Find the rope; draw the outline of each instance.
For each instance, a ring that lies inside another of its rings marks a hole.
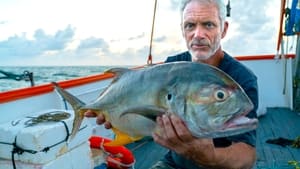
[[[283,28],[285,12],[286,0],[281,0],[280,18],[279,29],[278,34],[277,49],[276,47],[277,51],[278,53],[280,49],[280,45],[282,41],[283,35]]]
[[[157,0],[155,0],[154,10],[152,24],[151,34],[150,41],[149,54],[147,62],[148,65],[152,65],[153,61],[152,60],[152,46],[153,40],[154,28],[155,20],[156,12],[157,4]]]
[[[17,137],[16,135],[13,143],[1,142],[0,143],[1,144],[8,145],[12,145],[13,147],[12,151],[11,152],[11,157],[12,161],[13,169],[16,169],[15,156],[15,154],[22,155],[25,151],[26,153],[35,154],[40,152],[44,152],[46,153],[52,148],[64,142],[68,142],[66,141],[68,140],[70,135],[68,126],[67,125],[65,121],[59,121],[62,122],[65,128],[66,132],[66,138],[64,140],[60,141],[59,142],[52,145],[46,147],[39,151],[34,150],[24,149],[18,146],[17,141]]]

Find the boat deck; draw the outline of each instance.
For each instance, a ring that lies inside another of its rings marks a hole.
[[[271,139],[279,138],[280,137],[289,139],[293,140],[300,135],[300,116],[299,112],[293,112],[288,109],[280,108],[269,108],[265,116],[260,117],[260,124],[257,131],[257,160],[256,169],[289,169],[296,168],[288,165],[288,161],[296,161],[300,162],[300,148],[294,148],[290,146],[285,147],[277,145],[266,143],[266,140]]]
[[[290,146],[282,147],[282,146],[266,143],[266,140],[279,138],[280,137],[294,140],[296,137],[300,136],[300,114],[296,112],[291,111],[285,108],[268,108],[266,115],[260,117],[259,120],[260,122],[257,131],[257,160],[256,165],[253,169],[292,169],[296,168],[288,164],[288,161],[296,161],[300,162],[300,149],[294,148]],[[167,150],[154,143],[149,137],[143,140],[129,145],[128,144],[128,148],[130,148],[134,154],[136,159],[135,169],[147,169],[163,156]]]

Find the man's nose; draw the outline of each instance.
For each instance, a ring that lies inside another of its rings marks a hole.
[[[201,26],[197,26],[194,31],[194,38],[200,38],[200,39],[205,37],[205,31]]]

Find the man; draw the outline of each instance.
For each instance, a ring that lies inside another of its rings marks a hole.
[[[253,131],[243,134],[224,138],[212,139],[201,139],[193,137],[191,133],[180,118],[174,115],[169,116],[165,115],[157,118],[157,123],[162,132],[158,135],[157,133],[153,133],[153,138],[155,142],[171,150],[166,154],[164,158],[154,165],[151,169],[194,169],[209,168],[232,169],[247,169],[252,167],[255,161],[256,155],[255,145],[256,133]],[[221,0],[183,0],[183,4],[181,9],[182,15],[181,21],[182,33],[185,39],[188,51],[172,57],[168,57],[166,62],[179,61],[187,61],[200,62],[216,66],[227,73],[240,84],[255,105],[253,110],[247,116],[255,118],[258,105],[258,99],[257,84],[255,75],[240,63],[232,58],[226,53],[222,51],[220,43],[221,39],[225,37],[228,27],[228,22],[225,21],[226,13],[225,6]],[[105,120],[103,116],[99,115],[97,119],[98,123],[102,124]],[[111,127],[110,123],[105,122],[107,128]],[[87,112],[86,116],[92,116],[92,112]]]

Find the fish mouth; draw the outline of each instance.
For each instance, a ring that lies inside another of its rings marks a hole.
[[[245,116],[250,112],[248,111],[246,111],[242,113],[236,113],[229,119],[224,123],[223,130],[233,129],[250,128],[256,128],[257,124],[258,124],[258,120],[255,118],[249,118]]]

